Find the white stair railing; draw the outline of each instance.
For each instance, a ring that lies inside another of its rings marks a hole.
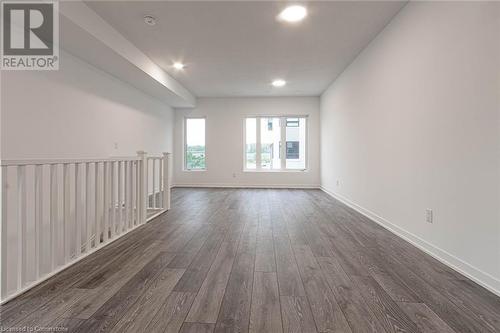
[[[144,152],[138,152],[138,157],[91,159],[3,160],[1,164],[2,179],[1,264],[0,303],[4,303],[145,223],[170,208],[170,187],[168,174],[169,154],[165,152],[162,156],[148,155]]]

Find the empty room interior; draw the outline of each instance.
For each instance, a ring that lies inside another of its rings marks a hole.
[[[159,332],[178,333],[241,332],[264,333],[299,332],[412,332],[463,333],[500,332],[500,2],[462,1],[75,1],[1,1],[1,240],[0,331],[5,332]]]

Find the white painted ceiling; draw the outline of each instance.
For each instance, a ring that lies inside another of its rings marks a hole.
[[[201,97],[246,96],[318,96],[341,73],[362,49],[373,39],[403,6],[406,2],[386,1],[307,2],[308,17],[298,24],[285,24],[276,20],[276,16],[289,2],[277,2],[241,1],[237,2],[145,1],[87,1],[86,4],[194,94]],[[288,84],[282,88],[274,88],[269,83],[276,78],[284,78]],[[144,15],[154,15],[157,19],[157,25],[147,26],[143,20]],[[184,71],[177,71],[172,68],[173,61],[183,61],[187,66]]]

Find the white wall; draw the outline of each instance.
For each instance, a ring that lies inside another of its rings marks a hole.
[[[323,187],[356,205],[370,215],[434,254],[500,293],[500,3],[482,3],[418,2],[408,4],[385,29],[357,58],[321,97],[321,179]],[[434,224],[425,223],[425,208],[434,209]]]
[[[319,97],[271,97],[259,98],[199,98],[195,109],[176,109],[174,164],[174,182],[178,185],[233,186],[240,185],[253,186],[308,186],[319,186]],[[309,138],[308,142],[309,168],[304,172],[243,172],[243,153],[244,145],[243,130],[244,118],[251,115],[309,115]],[[183,171],[183,123],[185,117],[199,117],[206,116],[206,159],[207,171]]]
[[[1,159],[32,158],[135,156],[137,150],[159,153],[165,151],[172,151],[174,112],[169,106],[151,97],[84,62],[62,51],[59,71],[2,71],[1,106]],[[119,146],[115,150],[115,142]]]

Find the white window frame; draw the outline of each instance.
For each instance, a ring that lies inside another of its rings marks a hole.
[[[184,117],[183,124],[183,171],[188,172],[202,172],[206,171],[208,167],[207,162],[207,145],[206,138],[207,134],[206,125],[207,119],[206,121],[206,116],[196,116],[192,117],[186,116],[188,117]],[[205,168],[201,169],[191,169],[187,168],[187,121],[191,119],[204,119],[205,121],[205,134],[204,138],[205,144]]]
[[[243,118],[243,172],[272,172],[270,173],[279,172],[308,172],[309,160],[309,119],[308,115],[248,115]],[[280,161],[281,165],[280,169],[262,169],[261,164],[261,118],[280,118],[280,134],[282,143],[280,149]],[[286,155],[286,118],[304,118],[306,121],[305,137],[306,141],[305,145],[306,149],[305,154],[305,169],[287,169],[286,166]],[[256,118],[256,169],[247,169],[246,142],[246,120],[249,118]]]

